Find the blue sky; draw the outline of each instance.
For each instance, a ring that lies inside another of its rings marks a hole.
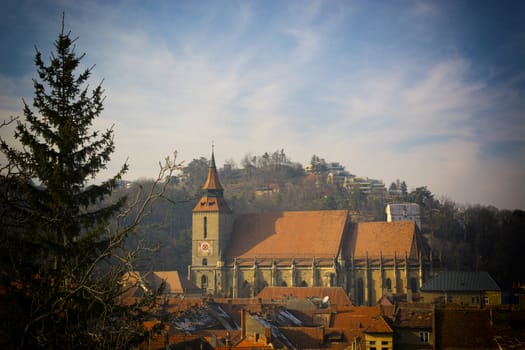
[[[47,57],[60,28],[62,11],[66,13],[66,27],[77,37],[77,52],[85,52],[84,67],[96,64],[91,84],[102,81],[107,95],[105,109],[94,127],[104,129],[114,124],[117,148],[106,174],[113,174],[128,157],[131,168],[127,178],[156,177],[159,161],[177,149],[180,161],[209,156],[214,141],[217,164],[232,160],[238,164],[248,152],[256,155],[282,149],[294,161],[307,165],[313,154],[342,164],[353,174],[383,180],[387,186],[398,178],[407,182],[409,189],[425,185],[439,198],[449,198],[460,204],[494,205],[500,208],[525,208],[525,1],[104,1],[3,1],[0,15],[0,119],[22,114],[22,97],[30,101],[33,95],[31,78],[35,76],[34,45]],[[0,129],[1,134],[9,139],[10,129]]]

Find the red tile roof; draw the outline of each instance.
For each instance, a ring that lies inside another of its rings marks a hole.
[[[301,348],[309,348],[313,349],[318,348],[322,348],[324,341],[324,329],[321,327],[280,327],[280,330],[292,344],[300,344]]]
[[[183,294],[189,296],[201,294],[201,289],[185,278],[181,278],[178,271],[156,271],[143,274],[137,271],[132,271],[127,273],[122,277],[121,282],[124,288],[126,288],[123,297],[125,299],[129,299],[128,302],[133,302],[134,298],[143,296],[145,290],[158,290],[160,287],[163,281],[166,281],[165,289],[163,290],[163,294]]]
[[[396,327],[405,328],[428,329],[432,328],[433,316],[434,311],[431,304],[405,303],[400,303],[395,316],[394,322]]]
[[[156,271],[152,273],[151,279],[148,278],[148,280],[154,280],[157,282],[166,281],[166,292],[171,293],[184,294],[188,293],[193,294],[199,294],[203,291],[189,280],[185,278],[181,278],[178,271]]]
[[[355,229],[355,234],[351,237],[350,241],[345,250],[345,256],[353,256],[357,258],[365,257],[367,254],[370,258],[379,256],[388,257],[392,257],[395,255],[400,258],[404,258],[405,254],[414,259],[418,258],[418,252],[416,244],[416,226],[414,221],[399,221],[397,222],[366,222],[358,223]]]
[[[295,258],[336,257],[339,251],[344,232],[347,228],[347,223],[349,219],[347,211],[341,210],[331,211],[307,211],[285,212],[242,215],[236,218],[231,243],[226,255],[231,259],[236,257],[252,259],[257,258]]]
[[[207,212],[214,211],[231,212],[231,210],[224,199],[220,197],[213,197],[203,196],[197,203],[193,209],[193,212]]]
[[[466,309],[452,310],[447,309],[443,310],[436,310],[436,345],[443,348],[447,347],[466,348],[492,348],[497,349],[494,339],[494,332],[490,324],[490,316],[488,310],[480,310]]]
[[[220,183],[219,178],[215,164],[214,155],[212,151],[212,156],[208,170],[207,178],[203,186],[203,194],[202,198],[198,201],[193,210],[195,212],[205,212],[214,211],[231,212],[231,210],[224,199],[223,194],[223,188]]]
[[[351,306],[352,304],[350,299],[347,295],[342,287],[266,287],[255,297],[264,300],[278,300],[284,297],[293,296],[297,298],[311,298],[315,297],[320,298],[328,297],[328,300],[331,305],[337,305],[338,307]]]
[[[371,322],[367,328],[366,327],[365,333],[394,333],[393,329],[389,326],[385,319],[381,316],[377,316],[377,317],[372,318]]]
[[[217,171],[213,152],[212,151],[212,156],[208,170],[207,178],[203,186],[203,190],[223,190],[223,188],[221,184],[220,185],[219,177]]]
[[[358,306],[360,307],[355,307],[350,310],[342,311],[338,312],[333,315],[331,327],[337,328],[352,329],[362,329],[363,331],[371,325],[373,319],[381,315],[381,308],[377,306],[368,307],[362,306]]]

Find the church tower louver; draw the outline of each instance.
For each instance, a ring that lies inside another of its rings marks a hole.
[[[224,189],[220,183],[215,161],[213,149],[209,165],[207,177],[202,189],[202,196],[193,209],[192,214],[192,264],[189,270],[189,279],[197,285],[202,288],[205,293],[213,293],[223,289],[223,280],[222,271],[224,264],[224,253],[232,232],[232,212],[224,198]]]

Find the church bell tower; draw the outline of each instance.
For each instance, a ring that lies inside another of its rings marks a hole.
[[[207,294],[217,295],[221,294],[223,283],[222,271],[224,264],[224,255],[226,247],[229,241],[232,229],[232,212],[224,199],[224,189],[220,183],[218,174],[215,163],[214,152],[212,149],[211,159],[209,164],[207,177],[202,189],[202,196],[193,209],[192,214],[192,264],[189,268],[189,279],[202,289]]]

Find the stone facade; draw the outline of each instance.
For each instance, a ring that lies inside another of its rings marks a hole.
[[[225,201],[212,154],[207,180],[203,188],[203,196],[193,210],[192,245],[192,265],[187,269],[190,280],[205,290],[206,294],[221,297],[254,297],[267,286],[306,287],[343,287],[356,305],[373,305],[384,295],[397,294],[410,294],[417,291],[430,274],[430,262],[421,246],[418,229],[413,222],[372,223],[353,223],[348,211],[315,211],[254,214],[235,218]]]

